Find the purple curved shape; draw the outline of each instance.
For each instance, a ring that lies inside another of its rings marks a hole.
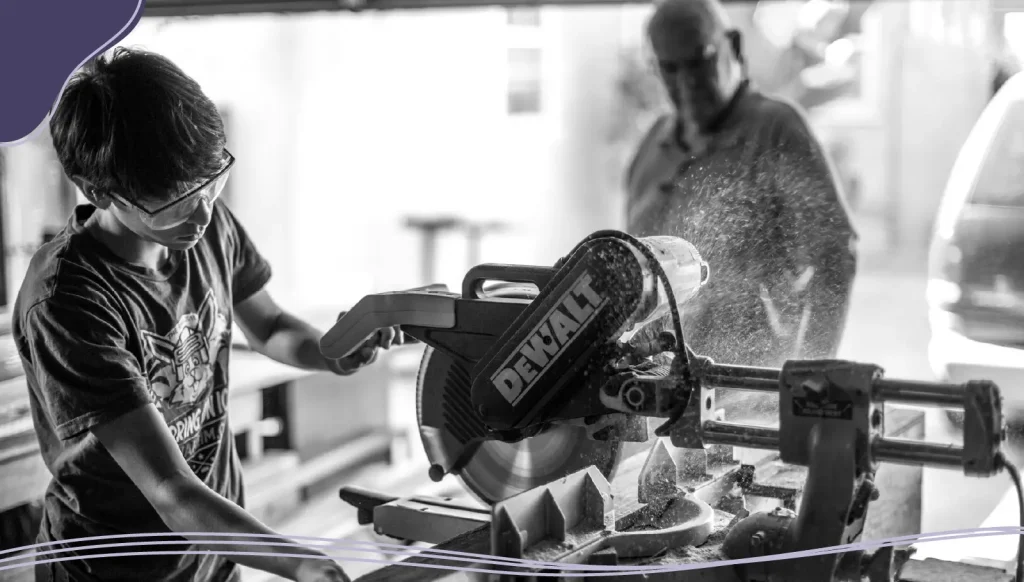
[[[6,55],[0,62],[0,147],[15,145],[29,138],[45,120],[73,73],[89,60],[118,43],[136,26],[142,15],[145,0],[105,0],[84,2],[80,0],[5,0],[0,3],[0,54]]]
[[[1024,534],[1024,528],[1005,526],[917,534],[803,551],[741,559],[671,565],[617,566],[558,564],[559,569],[568,570],[558,574],[530,573],[536,577],[620,577],[624,575],[645,575],[684,571],[731,565],[748,564],[899,545],[909,542],[924,542],[965,538]],[[473,564],[491,564],[509,567],[545,567],[553,563],[506,558],[445,550],[415,549],[395,544],[378,544],[374,542],[347,541],[307,536],[290,536],[297,542],[289,543],[269,543],[258,541],[272,536],[265,534],[234,534],[203,532],[179,533],[183,537],[208,537],[240,536],[254,539],[252,546],[305,546],[299,540],[328,542],[327,546],[316,546],[320,548],[342,548],[355,549],[364,546],[383,554],[399,556],[404,553],[422,552],[421,556],[450,561],[470,561],[464,558],[447,557],[444,555],[474,557]],[[0,559],[0,571],[25,568],[40,564],[111,557],[122,557],[146,555],[206,555],[210,550],[141,552],[121,552],[43,559],[47,554],[52,555],[63,553],[70,550],[57,549]],[[496,574],[521,574],[521,571],[466,567],[436,564],[395,562],[388,560],[345,557],[344,561],[383,564],[391,564],[405,567],[450,570]],[[138,537],[143,538],[167,535],[159,533],[95,536],[65,541],[79,541]],[[128,542],[76,547],[77,549],[112,548],[162,544],[167,542],[143,542],[135,544]],[[309,554],[292,554],[227,551],[216,554],[291,557],[301,557]],[[58,542],[50,542],[2,551],[0,554],[19,552],[26,549],[53,546]],[[317,559],[342,561],[342,557],[329,554]],[[207,544],[229,543],[205,540]],[[399,550],[380,550],[390,546]]]

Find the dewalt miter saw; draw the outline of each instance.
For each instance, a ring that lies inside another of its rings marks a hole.
[[[343,316],[321,341],[322,352],[330,358],[350,352],[377,329],[399,324],[406,335],[427,344],[417,380],[417,416],[433,479],[440,480],[445,474],[456,473],[475,496],[491,504],[592,465],[611,477],[626,443],[648,441],[646,420],[640,415],[672,417],[685,409],[690,389],[682,374],[668,376],[669,367],[642,366],[647,356],[674,349],[672,334],[665,334],[652,346],[635,346],[619,340],[693,296],[708,277],[708,268],[694,248],[682,239],[659,237],[639,241],[617,232],[604,232],[584,240],[557,268],[502,265],[479,265],[466,275],[461,295],[437,287],[368,296]],[[657,275],[663,270],[675,276],[668,290],[657,284]],[[685,358],[675,366],[685,372]]]
[[[860,538],[870,501],[878,497],[874,479],[879,461],[957,468],[972,476],[991,476],[1006,467],[1019,485],[1018,474],[1000,452],[1005,436],[998,388],[989,381],[955,385],[887,380],[878,366],[833,360],[789,361],[780,369],[722,365],[694,353],[685,343],[680,310],[708,280],[711,272],[692,244],[675,237],[636,238],[618,231],[601,231],[586,238],[553,267],[482,265],[469,270],[459,294],[440,286],[366,296],[323,337],[320,351],[332,359],[350,354],[377,330],[398,325],[407,336],[427,344],[417,380],[417,415],[432,480],[455,473],[476,497],[492,508],[491,553],[525,559],[544,540],[562,543],[557,552],[546,545],[543,555],[578,564],[612,551],[620,559],[657,555],[680,545],[699,546],[708,541],[714,516],[705,484],[723,478],[710,469],[710,460],[732,446],[777,451],[782,462],[808,469],[801,491],[788,493],[788,508],[737,517],[721,544],[721,559],[743,559],[849,544]],[[833,579],[894,582],[898,561],[890,549],[879,552],[822,553],[809,558],[747,566],[717,580],[819,582]],[[964,409],[964,447],[885,437],[885,402]],[[625,532],[609,516],[609,483],[631,446],[650,451],[637,483],[637,498],[649,512]],[[774,393],[779,396],[779,429],[725,422],[716,417],[714,389],[733,389]],[[444,529],[437,520],[411,539],[440,543]],[[439,502],[471,525],[479,525],[480,514]],[[672,331],[639,334],[648,324],[669,317]],[[652,446],[648,421],[657,421],[656,438]],[[408,524],[415,511],[394,523]]]

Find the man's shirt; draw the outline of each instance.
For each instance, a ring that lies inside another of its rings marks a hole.
[[[14,306],[12,322],[15,340],[25,368],[33,418],[43,458],[53,477],[45,493],[40,542],[109,535],[129,535],[123,539],[68,543],[64,546],[133,542],[130,534],[170,532],[154,509],[89,430],[151,402],[161,411],[191,470],[214,491],[240,506],[244,503],[241,468],[228,420],[229,363],[233,307],[262,289],[272,276],[270,267],[230,211],[218,201],[212,221],[201,241],[188,251],[171,251],[166,265],[158,271],[125,262],[86,231],[83,225],[96,207],[78,206],[65,228],[34,255]],[[225,581],[237,568],[221,556],[160,555],[134,558],[100,558],[59,562],[74,581]],[[53,556],[65,557],[122,551],[179,551],[192,549],[185,543],[175,545],[74,551]],[[171,535],[159,538],[135,538],[141,542],[185,540]]]
[[[682,237],[695,245],[709,265],[710,279],[694,301],[683,307],[685,339],[696,352],[723,364],[776,367],[792,357],[818,358],[835,356],[844,323],[856,264],[854,228],[829,161],[803,116],[789,103],[765,96],[744,84],[715,128],[707,152],[694,157],[678,144],[675,116],[665,116],[656,122],[642,142],[627,174],[628,231],[635,236],[669,235]]]

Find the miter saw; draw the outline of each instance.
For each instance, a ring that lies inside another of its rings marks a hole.
[[[968,475],[989,476],[1009,467],[999,449],[1005,438],[998,387],[987,381],[958,386],[886,380],[877,366],[830,360],[787,362],[780,370],[722,365],[694,353],[685,343],[680,310],[708,280],[711,271],[692,244],[675,237],[636,238],[617,231],[600,231],[586,238],[553,267],[483,264],[468,271],[459,294],[440,286],[367,296],[345,314],[320,342],[324,356],[336,358],[351,353],[380,328],[400,326],[405,335],[427,344],[417,380],[417,418],[433,481],[454,473],[491,513],[441,502],[463,527],[490,523],[494,555],[537,559],[539,548],[558,561],[591,562],[610,551],[620,559],[636,559],[681,546],[701,546],[711,534],[713,515],[708,484],[724,481],[708,464],[722,454],[721,445],[779,451],[783,463],[807,467],[806,483],[788,496],[790,509],[750,515],[733,523],[720,549],[724,557],[740,559],[853,543],[861,534],[869,502],[878,495],[872,481],[879,461],[962,468]],[[895,581],[892,549],[881,554],[839,553],[740,568],[730,580],[786,581],[859,580],[873,572],[871,580]],[[964,447],[883,438],[885,400],[964,409]],[[780,401],[780,429],[726,423],[715,417],[715,388],[778,393]],[[638,501],[647,505],[627,532],[610,520],[609,482],[630,447],[650,450],[638,480]],[[404,537],[437,543],[456,531],[442,528],[442,510],[420,536]],[[375,524],[397,500],[349,490],[372,506]],[[648,323],[671,317],[672,331],[641,335]],[[571,539],[570,548],[552,552],[547,542]],[[734,484],[745,479],[738,464],[728,472]],[[659,420],[655,443],[652,447],[649,420]],[[793,498],[802,497],[798,513]]]

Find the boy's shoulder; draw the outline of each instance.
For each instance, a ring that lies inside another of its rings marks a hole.
[[[104,312],[109,311],[116,302],[116,284],[112,279],[112,255],[84,230],[84,221],[93,209],[84,204],[76,208],[65,226],[51,239],[40,246],[31,258],[12,308],[12,325],[16,328],[35,310],[46,304],[59,304],[63,310],[69,309],[101,307]]]
[[[39,247],[31,258],[13,307],[12,314],[14,321],[21,319],[40,304],[55,298],[70,299],[76,298],[87,299],[97,299],[105,295],[103,279],[83,248],[85,241],[81,240],[82,235],[65,228],[56,236]]]
[[[65,305],[111,306],[117,303],[119,280],[116,275],[124,267],[80,227],[90,208],[78,207],[66,225],[56,236],[39,247],[30,260],[12,309],[12,322],[15,326],[38,306],[48,301],[56,300]],[[231,263],[244,231],[230,210],[219,201],[215,205],[212,220],[206,232],[206,244],[196,246],[196,252],[217,256],[213,261]]]

